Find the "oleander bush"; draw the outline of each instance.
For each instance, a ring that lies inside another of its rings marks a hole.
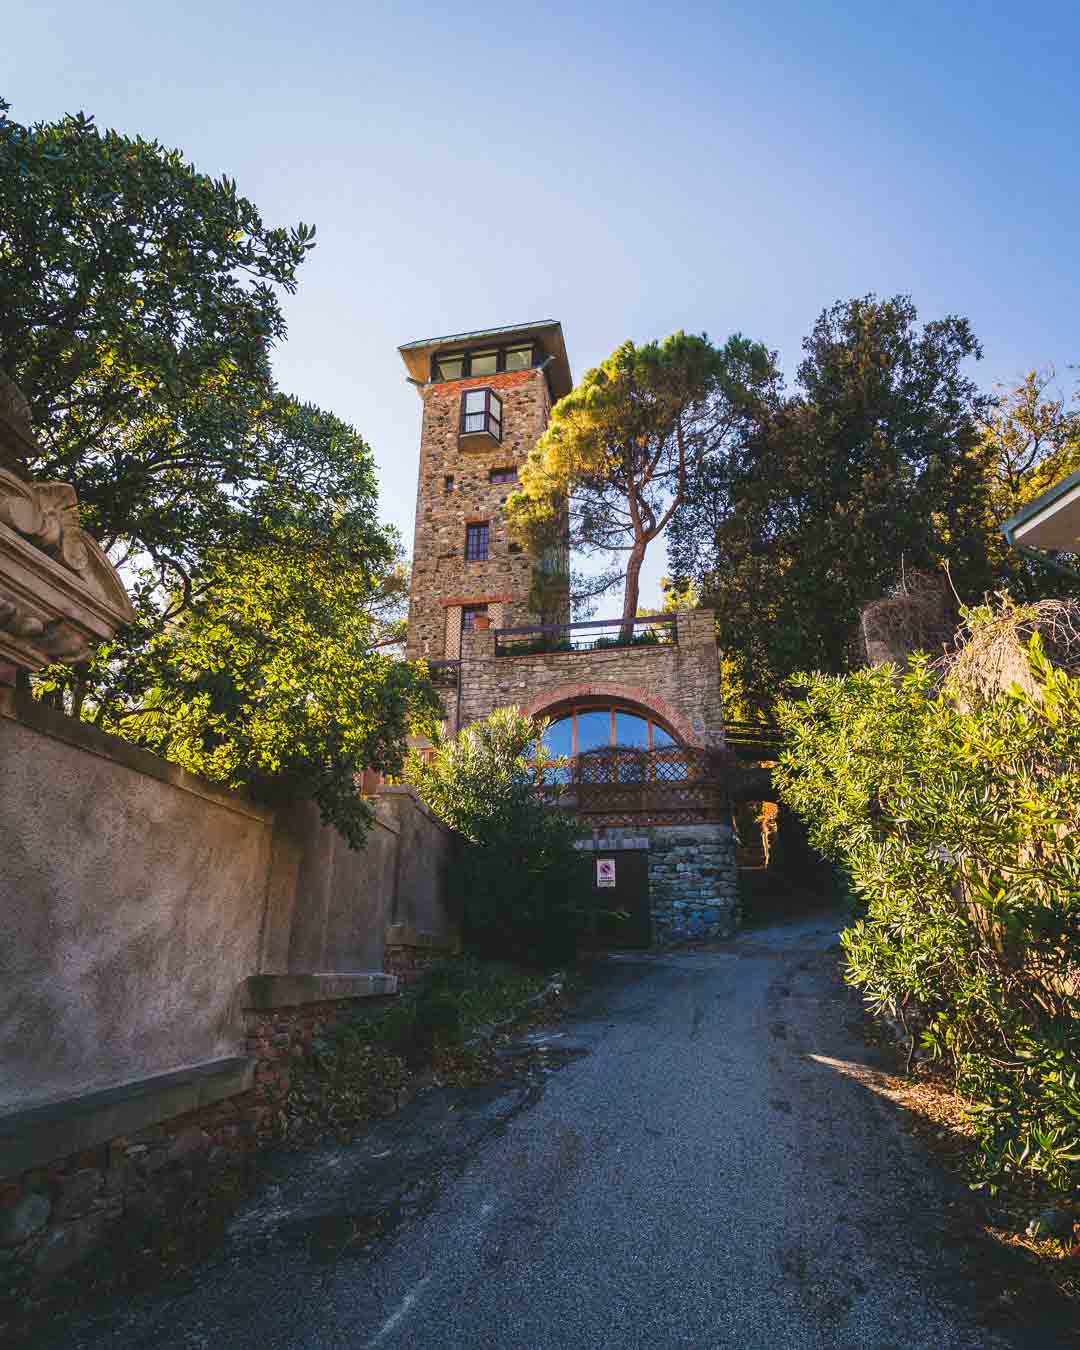
[[[406,776],[431,810],[465,839],[460,864],[455,871],[466,943],[480,955],[544,967],[563,963],[573,957],[589,893],[586,863],[574,844],[578,831],[571,818],[551,806],[551,785],[541,793],[534,760],[535,746],[542,741],[544,726],[507,707],[462,730],[456,737],[436,736],[430,754],[412,753],[406,765]]]
[[[788,742],[776,774],[782,796],[807,822],[811,842],[848,872],[863,915],[842,934],[847,980],[862,990],[871,1011],[900,1019],[928,1055],[948,1064],[969,1103],[977,1141],[977,1184],[992,1186],[1006,1174],[1029,1174],[1065,1191],[1080,1185],[1080,678],[1050,661],[1031,616],[1007,603],[966,613],[958,651],[977,651],[993,627],[995,648],[1003,627],[1015,635],[1024,677],[1007,688],[968,679],[963,659],[945,667],[916,655],[903,672],[889,665],[841,677],[802,675],[793,682],[802,697],[784,702],[779,714]]]

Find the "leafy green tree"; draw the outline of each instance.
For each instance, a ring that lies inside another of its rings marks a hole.
[[[574,846],[577,830],[572,821],[549,804],[550,788],[542,794],[533,758],[545,727],[506,707],[448,739],[436,732],[431,753],[412,752],[405,773],[434,814],[466,840],[458,876],[466,939],[482,954],[546,966],[572,957],[587,884],[583,859]]]
[[[865,907],[864,916],[842,935],[849,982],[862,989],[871,1009],[899,1017],[927,1051],[953,1067],[959,1088],[972,1099],[982,1178],[993,1182],[1006,1172],[1029,1172],[1067,1190],[1080,1176],[1080,1013],[1075,980],[1080,963],[1080,680],[1049,664],[1036,634],[1028,646],[1029,688],[998,692],[952,674],[944,683],[923,657],[902,677],[888,665],[842,677],[803,675],[795,682],[802,699],[779,705],[787,745],[775,774],[783,799],[807,821],[812,843],[844,867]],[[1035,610],[1006,608],[968,613],[966,638],[978,645],[989,629],[1037,630]]]
[[[521,489],[507,501],[508,520],[536,558],[548,558],[568,534],[570,548],[585,556],[626,553],[626,564],[603,573],[598,592],[624,582],[622,619],[628,624],[637,614],[640,572],[649,545],[665,531],[685,501],[690,480],[720,454],[744,424],[750,407],[770,393],[774,378],[773,360],[765,348],[737,335],[718,349],[707,338],[678,332],[664,340],[638,346],[628,340],[554,407],[548,427],[521,470]]]
[[[83,114],[26,128],[7,117],[4,102],[0,106],[0,366],[26,393],[44,452],[33,471],[74,484],[89,528],[109,547],[119,544],[180,565],[206,543],[216,543],[251,501],[296,470],[299,412],[274,390],[268,362],[269,347],[286,333],[276,291],[294,291],[297,270],[314,242],[313,228],[270,229],[229,178],[209,179],[159,143],[100,130]]]
[[[126,660],[117,660],[117,648],[106,646],[97,657],[101,675],[81,710],[97,724],[216,782],[247,789],[258,799],[268,801],[291,795],[315,798],[327,823],[334,824],[355,848],[361,845],[372,816],[355,783],[365,767],[396,775],[402,771],[405,739],[409,729],[429,729],[441,709],[423,670],[379,650],[388,570],[374,548],[352,560],[333,548],[301,549],[273,543],[247,551],[208,558],[208,583],[180,617],[144,642],[133,641]],[[386,552],[385,534],[377,542]]]
[[[389,650],[399,638],[403,572],[397,536],[379,523],[372,453],[357,431],[329,413],[281,393],[274,384],[269,355],[286,333],[278,296],[292,291],[315,230],[269,228],[229,178],[212,179],[157,142],[100,130],[83,114],[26,127],[13,121],[0,102],[0,366],[27,394],[42,451],[29,468],[75,486],[85,521],[124,572],[138,619],[83,670],[51,670],[43,683],[45,696],[202,774],[265,795],[284,789],[311,793],[353,842],[360,840],[367,814],[352,782],[358,768],[399,768],[406,722],[432,704],[420,671],[392,664]]]
[[[1080,409],[1067,407],[1064,399],[1046,395],[1057,377],[1053,366],[1027,372],[1019,385],[999,390],[997,398],[982,420],[980,450],[988,480],[989,517],[987,522],[997,572],[1016,594],[1033,598],[1050,591],[1076,590],[1063,582],[1062,574],[1009,548],[999,530],[1000,524],[1057,482],[1080,469]]]
[[[948,563],[960,592],[977,599],[992,581],[986,480],[979,452],[979,425],[989,406],[964,368],[981,351],[966,319],[951,317],[919,325],[911,299],[866,297],[836,304],[822,314],[804,345],[797,393],[772,403],[759,400],[750,432],[698,467],[687,488],[687,506],[674,521],[668,542],[672,576],[697,582],[704,603],[716,608],[723,644],[740,668],[741,682],[753,704],[768,709],[786,678],[799,669],[844,670],[850,661],[861,606],[883,595],[905,569],[933,571]]]
[[[352,553],[369,535],[370,451],[353,429],[329,414],[277,391],[270,368],[270,351],[286,334],[278,294],[295,290],[298,269],[314,244],[313,227],[269,228],[229,178],[213,180],[155,141],[100,130],[83,113],[28,127],[11,120],[0,102],[0,366],[27,394],[43,454],[28,466],[40,477],[66,480],[77,490],[84,521],[129,579],[144,627],[175,616],[208,583],[204,560],[215,551],[250,548],[276,538],[283,546],[308,547],[333,534]]]

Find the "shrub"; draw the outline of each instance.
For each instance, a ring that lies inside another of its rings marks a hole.
[[[915,657],[905,675],[888,666],[839,678],[817,675],[796,677],[804,698],[783,704],[779,714],[788,742],[776,774],[783,798],[808,822],[811,843],[845,867],[865,912],[842,936],[848,981],[862,989],[871,1009],[920,1026],[923,1048],[951,1066],[959,1089],[971,1099],[981,1181],[1026,1171],[1064,1190],[1080,1177],[1080,681],[1049,664],[1036,631],[1025,645],[1028,686],[971,697],[953,674],[943,682],[925,658]],[[967,614],[967,639],[1001,616],[985,610]]]
[[[433,812],[467,841],[457,873],[465,939],[476,952],[546,967],[572,958],[585,901],[586,866],[574,843],[577,831],[572,821],[549,804],[550,787],[541,797],[531,756],[543,728],[511,709],[501,709],[452,738],[436,737],[430,758],[414,752],[407,762],[406,775]]]

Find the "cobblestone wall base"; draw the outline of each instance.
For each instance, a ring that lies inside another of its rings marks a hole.
[[[734,837],[730,827],[722,824],[652,827],[650,833],[649,876],[650,898],[655,944],[661,945],[690,940],[724,940],[734,935],[740,920],[740,911]]]
[[[741,918],[734,833],[729,825],[717,823],[671,826],[605,828],[594,840],[583,839],[578,847],[603,853],[622,849],[648,849],[649,900],[654,944],[660,946],[693,940],[726,940],[735,934]]]
[[[243,1013],[246,1051],[254,1062],[254,1084],[251,1090],[39,1167],[0,1182],[0,1331],[25,1295],[39,1293],[113,1239],[139,1242],[139,1234],[175,1220],[181,1208],[190,1223],[227,1174],[241,1171],[262,1139],[271,1137],[281,1117],[294,1066],[318,1048],[318,1039],[357,1007],[372,1008],[372,998],[351,998]]]

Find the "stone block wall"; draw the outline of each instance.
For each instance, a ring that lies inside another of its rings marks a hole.
[[[653,646],[602,648],[598,650],[495,656],[495,633],[469,633],[463,641],[460,697],[462,726],[486,717],[497,707],[515,705],[536,716],[561,702],[592,695],[622,699],[649,708],[670,725],[681,743],[697,746],[723,745],[723,717],[713,611],[695,610],[677,615],[677,643]]]
[[[726,823],[671,826],[629,826],[598,831],[593,839],[583,839],[578,846],[584,850],[605,853],[623,849],[648,850],[649,905],[654,945],[661,946],[683,942],[725,940],[735,935],[741,916],[739,903],[734,831]]]
[[[118,1238],[138,1246],[144,1233],[167,1222],[170,1210],[182,1208],[189,1222],[226,1175],[240,1172],[255,1138],[255,1127],[248,1111],[251,1093],[110,1140],[0,1182],[0,1332],[27,1299],[70,1271],[107,1243]]]
[[[729,824],[705,824],[655,827],[650,832],[649,883],[655,942],[661,944],[689,940],[721,940],[734,936],[740,917],[734,834]]]
[[[462,606],[476,604],[498,606],[497,620],[501,626],[517,626],[539,621],[527,609],[532,567],[526,553],[513,551],[502,515],[503,505],[515,486],[490,482],[491,470],[520,467],[546,426],[551,404],[546,377],[539,368],[500,374],[426,385],[421,390],[423,410],[407,647],[407,658],[456,659]],[[459,437],[461,401],[466,390],[491,387],[503,402],[503,436],[500,444],[485,436]],[[486,560],[470,561],[464,559],[467,523],[489,522],[489,555]]]
[[[428,970],[460,951],[460,941],[448,946],[444,937],[415,929],[410,923],[393,924],[386,930],[385,969],[397,979],[400,987],[414,983]]]
[[[394,977],[374,977],[364,996],[264,1006],[267,996],[300,999],[308,992],[302,980],[250,981],[243,1001],[259,1005],[242,1009],[243,1046],[250,1063],[242,1078],[246,1089],[199,1108],[153,1121],[153,1102],[144,1103],[151,1122],[60,1158],[41,1163],[0,1181],[0,1332],[18,1304],[43,1289],[110,1242],[138,1240],[140,1233],[201,1221],[214,1190],[237,1182],[255,1145],[278,1132],[294,1069],[317,1049],[319,1039],[355,1011],[389,999],[397,985]],[[161,1109],[169,1110],[163,1095]]]

